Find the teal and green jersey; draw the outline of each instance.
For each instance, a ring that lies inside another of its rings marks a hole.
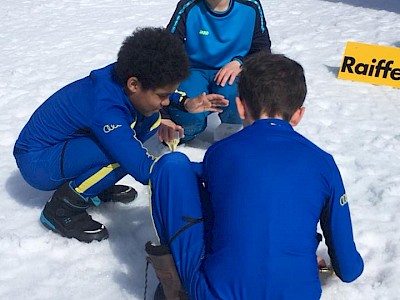
[[[167,27],[170,31],[176,35],[183,41],[191,62],[191,66],[195,68],[208,69],[219,69],[227,63],[233,60],[242,61],[246,56],[261,50],[270,51],[271,43],[263,10],[259,0],[231,0],[228,9],[223,12],[213,11],[205,0],[183,0],[178,3],[175,11]]]

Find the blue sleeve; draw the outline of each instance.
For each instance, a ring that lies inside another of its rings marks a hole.
[[[260,2],[257,0],[253,1],[249,1],[254,6],[256,13],[256,20],[254,30],[251,47],[249,51],[248,55],[258,52],[262,50],[269,51],[267,52],[271,53],[271,43],[266,21],[264,15],[263,9]]]
[[[243,64],[243,60],[248,56],[261,51],[266,51],[271,54],[271,42],[268,29],[263,10],[261,3],[257,0],[247,1],[246,4],[252,6],[256,13],[255,24],[250,49],[248,53],[245,57],[241,56],[234,56],[231,61],[236,60]]]
[[[181,109],[183,111],[187,111],[184,105],[187,98],[188,98],[185,92],[176,90],[175,92],[171,94],[169,98],[170,102],[170,104],[169,106]]]
[[[179,1],[175,10],[167,26],[167,28],[170,32],[174,34],[175,34],[183,43],[186,37],[186,16],[187,12],[186,8],[194,3],[196,1],[189,1],[185,0],[183,1]]]
[[[332,265],[337,276],[344,282],[351,282],[361,275],[364,266],[363,261],[356,248],[353,237],[351,217],[347,198],[341,177],[338,169],[332,158],[331,196],[327,200],[321,215],[320,222],[322,228]]]
[[[156,113],[149,117],[145,117],[143,121],[140,122],[140,124],[135,123],[134,129],[135,130],[137,139],[141,141],[143,143],[145,142],[156,133],[161,122],[161,113]],[[131,127],[132,129],[132,125],[131,123]]]
[[[172,107],[177,108],[185,112],[187,112],[187,111],[184,105],[187,98],[188,98],[185,92],[176,90],[175,92],[171,94],[169,98],[170,102],[169,107]],[[168,110],[164,106],[160,111],[162,119],[171,119],[171,117]]]
[[[144,184],[148,184],[150,169],[155,159],[143,146],[141,141],[138,139],[136,131],[131,127],[132,116],[124,108],[117,105],[109,105],[111,106],[106,106],[102,109],[97,111],[92,123],[91,128],[93,132],[100,142],[115,160],[118,163],[132,176],[138,181]]]

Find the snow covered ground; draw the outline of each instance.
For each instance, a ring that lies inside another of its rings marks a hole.
[[[145,260],[144,245],[147,240],[155,240],[148,208],[148,189],[127,176],[121,182],[133,185],[140,193],[139,198],[131,205],[107,204],[90,212],[108,227],[111,236],[107,241],[84,244],[74,240],[62,238],[43,228],[39,222],[40,212],[51,193],[34,190],[21,179],[12,155],[13,145],[21,129],[35,109],[51,94],[66,84],[87,75],[90,71],[114,61],[122,40],[137,27],[166,25],[177,1],[157,0],[56,0],[17,1],[3,0],[0,10],[1,27],[0,34],[0,167],[2,171],[0,178],[0,299],[32,300],[41,299],[89,299],[104,300],[143,299]],[[263,4],[275,53],[282,53],[300,62],[305,68],[309,91],[306,103],[306,115],[297,130],[334,155],[341,171],[350,201],[356,244],[365,261],[365,272],[355,283],[345,284],[333,276],[323,281],[323,300],[399,300],[400,273],[400,132],[398,128],[400,111],[400,89],[340,80],[336,78],[346,41],[355,41],[400,47],[400,0],[305,0],[301,1],[279,0],[263,0]],[[199,140],[177,149],[190,156],[192,160],[200,161],[211,140],[211,131],[217,124],[216,118],[211,118],[211,127]],[[154,290],[156,283],[154,274],[149,272],[149,295]],[[322,245],[317,253],[327,258],[326,249]]]

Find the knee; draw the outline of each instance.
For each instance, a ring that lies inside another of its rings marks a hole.
[[[224,95],[227,100],[228,98],[230,105],[235,104],[235,100],[238,95],[237,88],[237,80],[236,78],[234,82],[232,85],[228,84],[222,87],[223,86],[218,86],[212,91],[218,94]]]
[[[155,171],[161,171],[169,173],[175,173],[179,170],[184,169],[191,166],[191,163],[189,159],[184,153],[178,152],[172,152],[162,156],[155,164],[153,169],[153,173]]]
[[[184,153],[180,152],[172,152],[167,154],[166,154],[161,157],[160,161],[164,161],[165,163],[176,164],[183,164],[190,163],[190,161],[189,159]]]
[[[222,123],[237,124],[242,124],[243,120],[242,121],[239,115],[235,101],[230,101],[228,106],[223,108],[223,112],[220,113],[219,116]]]

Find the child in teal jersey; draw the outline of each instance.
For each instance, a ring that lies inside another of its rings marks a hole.
[[[190,60],[190,75],[188,79],[181,83],[178,89],[184,92],[190,97],[194,97],[204,93],[214,93],[224,95],[229,102],[228,106],[224,108],[219,117],[222,123],[215,133],[216,139],[220,139],[217,131],[236,131],[241,128],[242,122],[238,114],[235,103],[236,92],[236,77],[240,72],[243,61],[247,57],[260,51],[270,52],[271,43],[261,3],[257,0],[182,0],[178,4],[167,28],[182,41]],[[172,107],[164,109],[164,117],[171,120],[168,124],[171,131],[177,130],[185,133],[182,141],[189,141],[205,130],[207,123],[207,117],[211,112],[191,114]],[[172,134],[164,134],[159,138],[167,141]],[[163,128],[167,125],[165,121],[161,128],[160,133],[169,131]]]

